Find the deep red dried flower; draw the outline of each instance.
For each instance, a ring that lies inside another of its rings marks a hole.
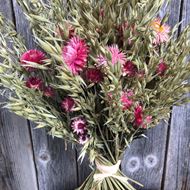
[[[43,85],[43,81],[39,78],[35,77],[32,77],[28,78],[28,79],[25,84],[27,84],[25,85],[29,88],[36,89],[40,90],[41,89]]]
[[[157,71],[156,69],[157,74],[160,74],[158,75],[163,76],[167,70],[168,68],[167,64],[163,62],[161,62],[157,67]]]
[[[30,66],[26,66],[27,64],[29,65],[28,62],[33,62],[39,64],[43,64],[45,59],[46,59],[46,57],[44,53],[38,50],[34,49],[35,50],[30,50],[22,54],[20,58],[20,62],[23,66],[24,64],[25,69],[28,71],[33,71],[36,69]]]
[[[133,77],[137,74],[138,70],[136,65],[131,61],[127,61],[124,65],[123,63],[123,69],[122,67],[123,72],[123,76]]]
[[[142,106],[138,105],[139,106],[135,107],[134,113],[135,119],[134,123],[136,127],[137,126],[138,127],[142,125],[143,123],[143,110]]]
[[[61,106],[66,112],[72,112],[75,106],[75,102],[73,98],[69,97],[67,97],[62,101]]]
[[[86,72],[86,76],[85,76],[87,80],[93,83],[98,83],[102,81],[103,81],[103,74],[100,69],[94,68],[88,68]]]
[[[45,87],[44,86],[43,92],[46,97],[53,97],[55,94],[55,92],[53,88],[49,86]]]

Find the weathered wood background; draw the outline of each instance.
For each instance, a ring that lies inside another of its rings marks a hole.
[[[10,113],[6,110],[0,109],[0,190],[74,190],[75,187],[79,186],[89,173],[88,161],[85,161],[82,165],[77,161],[78,151],[70,146],[66,148],[63,140],[57,139],[53,139],[46,134],[44,130],[33,130],[34,124],[31,123],[15,115]],[[159,126],[147,132],[148,138],[134,141],[129,149],[127,150],[122,163],[122,169],[127,175],[139,181],[144,184],[144,188],[137,188],[144,190],[190,190],[190,105],[179,107],[174,107],[172,113],[171,118],[169,123],[162,122]],[[17,30],[25,37],[28,49],[35,46],[27,23],[21,10],[18,6],[15,0],[0,0],[0,10],[4,15],[15,23]],[[190,0],[172,0],[171,6],[163,8],[162,14],[168,9],[171,13],[169,24],[173,26],[183,19],[183,24],[179,29],[178,34],[190,21]]]

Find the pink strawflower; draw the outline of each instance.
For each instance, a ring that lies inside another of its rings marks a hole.
[[[112,45],[108,47],[110,54],[111,52],[112,60],[112,64],[115,64],[119,62],[122,64],[124,64],[126,61],[126,57],[124,53],[120,51],[117,45]]]
[[[30,50],[26,52],[21,55],[20,60],[21,64],[24,66],[27,71],[33,71],[36,69],[30,66],[25,66],[30,64],[28,63],[31,62],[39,64],[43,64],[45,59],[46,59],[46,57],[44,53],[38,50],[34,49],[35,50]]]
[[[151,23],[150,25],[153,30],[155,33],[155,37],[153,41],[154,44],[158,45],[162,43],[167,42],[169,40],[170,26],[169,26],[166,24],[162,24],[160,19],[159,18],[155,18]]]
[[[99,83],[99,82],[103,81],[103,74],[100,69],[94,68],[88,68],[86,72],[86,79],[91,82],[95,83]]]
[[[45,87],[44,86],[43,92],[46,97],[53,97],[55,94],[55,92],[53,88],[49,86]]]
[[[123,76],[133,77],[137,74],[138,70],[136,65],[131,61],[128,61],[124,63],[122,67]]]
[[[107,65],[107,58],[102,55],[99,55],[97,58],[97,64],[98,62],[97,66]]]
[[[168,68],[167,64],[163,62],[162,62],[158,64],[156,71],[156,73],[160,75],[161,76],[163,76],[167,70]]]
[[[152,121],[152,116],[147,116],[145,120],[147,124],[150,124]]]
[[[43,81],[39,78],[35,77],[32,77],[28,78],[25,84],[28,88],[35,89],[41,90],[39,89],[41,89],[43,85]]]
[[[74,130],[72,131],[78,135],[82,135],[85,134],[87,128],[87,124],[85,119],[81,117],[78,117],[74,119],[71,124],[71,128]]]
[[[79,144],[83,145],[87,142],[89,141],[89,135],[85,134],[81,135],[79,137]]]
[[[142,125],[143,123],[143,110],[142,106],[138,105],[139,106],[135,107],[134,113],[135,119],[134,123],[136,127],[138,127]]]
[[[111,55],[111,61],[113,65],[119,62],[119,63],[123,64],[125,63],[127,59],[126,60],[126,55],[121,51],[119,50],[118,45],[115,44],[107,47],[108,51]],[[108,60],[108,59],[101,55],[99,55],[97,61],[99,66],[102,65],[103,65],[107,64]]]
[[[131,96],[133,96],[133,92],[131,91],[127,91],[129,92],[122,92],[121,101],[123,108],[123,110],[127,110],[130,109],[133,103],[133,99],[132,101]]]
[[[149,124],[152,123],[152,116],[148,116],[145,118],[145,122],[142,126],[142,128],[146,129]]]
[[[85,42],[85,41],[78,37],[72,37],[69,41],[68,43],[63,49],[62,55],[65,62],[71,72],[75,75],[79,74],[79,72],[83,71],[87,63],[88,52],[88,48]]]
[[[73,111],[75,107],[75,103],[74,99],[70,97],[67,97],[62,101],[61,106],[66,112],[72,112]]]

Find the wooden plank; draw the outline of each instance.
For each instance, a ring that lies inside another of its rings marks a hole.
[[[36,181],[35,164],[34,166],[33,156],[32,143],[31,145],[30,133],[28,127],[27,121],[11,113],[4,109],[0,109],[0,190],[36,190],[38,189]],[[12,5],[10,0],[0,1],[0,10],[6,18],[9,18],[10,20],[14,20],[14,15],[12,9]],[[1,103],[4,100],[2,96],[0,98]]]
[[[144,185],[144,187],[143,188],[137,187],[137,189],[152,190],[162,189],[161,188],[162,182],[162,177],[164,165],[164,160],[166,147],[167,125],[166,123],[162,122],[160,125],[155,128],[152,129],[147,132],[147,138],[143,138],[139,139],[133,141],[129,148],[126,150],[122,163],[122,169],[125,174],[129,177],[138,181]]]
[[[165,178],[164,189],[166,190],[170,189],[171,190],[189,190],[190,188],[190,104],[179,107],[175,107],[173,108],[171,124],[170,132],[169,137],[169,143],[167,156],[166,169],[165,173],[166,173]],[[183,29],[187,24],[190,24],[190,17],[189,13],[190,7],[190,0],[183,0],[181,9],[182,11],[180,19],[184,19],[182,26]]]
[[[5,110],[1,110],[0,113],[0,190],[38,190],[36,179],[36,175],[35,168],[33,160],[33,152],[28,128],[27,121],[23,119],[12,114]]]
[[[64,141],[65,140],[56,138],[54,139],[53,140],[51,136],[47,136],[45,130],[43,130],[37,129],[32,131],[33,142],[34,146],[36,163],[38,175],[39,187],[40,190],[71,190],[75,189],[78,185],[77,180],[77,169],[76,152],[74,148],[73,150],[70,144],[69,144],[67,148],[67,150],[65,150],[65,146]]]
[[[82,185],[82,184],[92,171],[91,167],[90,169],[90,164],[87,154],[83,161],[81,164],[81,160],[78,160],[77,164],[78,166],[78,180],[79,186]],[[81,149],[79,145],[77,148],[78,152],[77,150],[77,157],[79,157],[80,149]]]
[[[76,150],[72,148],[69,144],[66,151],[65,149],[65,144],[63,139],[52,139],[52,137],[48,136],[45,130],[41,129],[37,130],[33,130],[36,124],[30,123],[31,125],[32,131],[31,131],[33,143],[35,159],[36,163],[38,177],[39,189],[42,190],[72,190],[78,186],[77,173],[77,169]],[[31,33],[29,28],[28,23],[24,17],[21,8],[17,5],[16,0],[14,0],[14,7],[17,26],[17,30],[27,39],[26,43],[28,48],[34,48],[36,47],[33,42]]]
[[[145,186],[142,188],[139,187],[136,189],[153,190],[161,189],[163,184],[162,177],[164,176],[165,160],[165,155],[167,147],[167,143],[168,125],[162,121],[156,128],[152,129],[147,132],[147,138],[135,140],[128,149],[127,149],[123,159],[122,166],[123,172],[128,176],[142,183]],[[181,2],[178,0],[172,0],[170,6],[166,8],[165,6],[161,13],[162,14],[168,10],[170,11],[171,15],[169,19],[169,23],[172,27],[178,22],[180,15],[180,8]],[[171,190],[169,187],[167,190]]]

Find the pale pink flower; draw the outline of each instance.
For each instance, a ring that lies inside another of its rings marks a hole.
[[[82,135],[85,134],[87,128],[87,124],[85,119],[82,117],[78,117],[74,119],[73,120],[71,124],[71,128],[74,130],[72,131],[78,135]]]
[[[126,61],[126,57],[124,53],[120,51],[117,45],[112,45],[108,47],[110,54],[111,52],[112,60],[112,64],[116,64],[117,62],[121,62],[119,63],[124,64]]]
[[[72,37],[69,41],[68,43],[63,49],[62,55],[65,62],[71,72],[75,75],[79,74],[79,72],[83,71],[87,63],[88,52],[88,48],[86,43],[85,42],[85,41],[78,37]]]
[[[146,119],[145,119],[147,124],[150,124],[152,121],[152,116],[147,116]]]
[[[166,24],[162,23],[164,24],[162,24],[160,19],[159,18],[155,18],[151,23],[150,25],[153,30],[155,33],[155,37],[153,41],[154,44],[158,45],[162,43],[167,42],[169,40],[170,26]]]
[[[100,55],[97,57],[97,61],[98,65],[96,66],[100,66],[108,64],[107,63],[107,58],[102,55]]]
[[[68,97],[64,98],[64,99],[61,103],[61,107],[67,112],[72,112],[73,111],[75,106],[75,102],[73,98],[69,97]]]
[[[142,126],[142,128],[146,129],[149,124],[152,123],[152,116],[148,116],[145,118],[145,122]]]
[[[115,45],[108,46],[107,49],[108,51],[111,55],[111,61],[113,65],[119,62],[119,63],[123,64],[125,63],[127,59],[126,60],[126,55],[121,51],[119,50],[118,45],[114,44]],[[99,65],[104,65],[108,63],[108,59],[102,55],[99,55],[97,59],[98,65],[101,66]]]

